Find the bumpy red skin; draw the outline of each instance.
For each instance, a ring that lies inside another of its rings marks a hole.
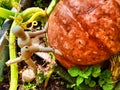
[[[63,56],[55,55],[57,59],[64,67],[69,68],[73,66],[90,65],[98,64],[106,60],[112,55],[120,51],[120,1],[118,0],[61,0],[57,5],[52,13],[49,18],[49,25],[47,33],[48,35],[48,41],[50,46],[55,48],[62,52]]]

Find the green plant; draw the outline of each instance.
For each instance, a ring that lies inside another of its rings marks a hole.
[[[48,77],[44,75],[44,72],[41,72],[37,74],[38,82],[38,84],[42,84],[47,78]]]
[[[24,83],[23,86],[23,90],[38,90],[36,88],[36,84],[35,84],[28,82],[29,83]]]
[[[51,1],[52,0],[37,0],[35,1],[34,2],[34,6],[39,7],[44,9],[49,6],[49,5]]]
[[[0,7],[11,10],[13,6],[16,2],[19,2],[19,0],[0,0]],[[0,28],[1,28],[3,23],[5,19],[0,17]],[[1,11],[1,10],[0,9],[0,11]],[[2,16],[2,15],[1,14],[1,16]]]
[[[81,69],[78,67],[73,67],[69,69],[68,68],[68,72],[72,77],[76,78],[76,82],[74,84],[68,85],[68,88],[74,88],[74,90],[86,90],[86,88],[87,88],[91,89],[95,87],[96,84],[100,84],[98,85],[104,89],[102,90],[109,90],[107,89],[111,90],[113,89],[113,85],[112,82],[113,82],[110,76],[111,76],[111,72],[108,70],[101,71],[101,70],[100,66],[90,66],[83,70],[79,70]]]
[[[99,84],[103,89],[104,90],[112,90],[113,88],[113,84],[112,86],[113,82],[111,78],[110,79],[111,75],[111,72],[108,70],[106,70],[102,73],[101,74],[99,77],[99,78],[98,82]]]

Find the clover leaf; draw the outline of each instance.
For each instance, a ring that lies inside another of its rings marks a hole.
[[[78,76],[76,81],[76,85],[79,86],[84,80],[84,78],[80,76]]]
[[[92,80],[91,80],[89,84],[87,84],[91,87],[94,87],[96,84],[96,82]]]
[[[101,67],[99,66],[91,66],[86,68],[82,70],[81,71],[79,67],[73,67],[69,69],[68,68],[68,72],[71,76],[76,78],[76,83],[73,84],[75,85],[71,85],[74,89],[75,90],[83,90],[81,89],[85,90],[84,88],[80,89],[81,87],[81,85],[85,85],[86,87],[93,88],[96,84],[97,83],[99,84],[102,89],[103,87],[103,90],[111,90],[113,89],[113,85],[112,82],[113,82],[111,78],[111,71],[107,70],[105,70],[101,71]]]
[[[100,86],[101,88],[105,82],[106,83],[104,80],[105,79],[99,79],[98,82]]]
[[[87,86],[90,82],[91,80],[91,77],[90,77],[86,79],[85,78],[85,83]]]
[[[110,84],[107,84],[103,85],[103,90],[113,90],[114,86]]]
[[[77,77],[79,74],[81,72],[79,67],[73,67],[69,69],[68,68],[68,73],[73,77]]]
[[[92,73],[93,67],[87,67],[84,72],[84,73],[86,76],[87,77],[91,75]]]
[[[94,77],[98,77],[100,75],[101,71],[101,70],[100,66],[94,66],[93,69],[92,76]]]

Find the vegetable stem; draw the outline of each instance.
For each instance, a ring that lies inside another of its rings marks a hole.
[[[9,18],[10,20],[10,16],[14,16],[15,14],[15,12],[8,10],[4,8],[0,7],[0,17],[5,18],[3,19]]]
[[[68,82],[72,84],[75,83],[75,79],[68,74],[61,66],[57,65],[55,68],[54,72],[60,76],[62,78]]]
[[[40,13],[45,12],[43,10],[37,7],[30,7],[32,8],[28,8],[21,13],[20,16],[22,16],[23,19],[25,19],[29,16],[36,13],[37,12],[42,12]]]
[[[38,16],[44,16],[42,17],[46,16],[46,14],[43,10],[42,12],[37,12],[27,21],[28,23],[34,21],[34,19]]]
[[[10,86],[9,90],[17,90],[18,82],[18,69],[17,64],[12,64],[10,67],[11,73],[11,77]],[[16,48],[15,39],[16,41],[15,36],[12,32],[12,28],[16,25],[15,22],[15,20],[12,25],[10,31],[10,33],[9,38],[10,36],[9,43],[9,49],[10,53],[9,51],[10,55],[10,59],[12,60],[16,58]]]
[[[47,10],[47,15],[49,16],[53,10],[59,0],[52,0]]]
[[[45,88],[47,87],[49,80],[51,76],[54,71],[54,69],[55,68],[51,68],[48,73],[47,76],[47,78],[44,83],[44,90],[47,90]],[[54,67],[54,65],[52,66]]]
[[[39,16],[45,17],[46,16],[46,12],[41,10],[41,11],[34,13],[32,17],[31,15],[31,18],[25,22],[23,23],[22,27],[25,29],[27,29],[27,25],[30,23],[31,23]],[[24,17],[27,17],[25,16],[21,15]]]

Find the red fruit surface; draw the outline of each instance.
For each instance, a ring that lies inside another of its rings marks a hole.
[[[60,0],[60,1],[55,8],[51,14],[48,21],[49,25],[47,33],[48,37],[48,42],[50,46],[59,50],[59,51],[64,55],[60,56],[56,54],[55,55],[57,59],[64,67],[69,68],[73,66],[89,65],[93,65],[98,64],[106,60],[112,55],[120,51],[120,0]]]

